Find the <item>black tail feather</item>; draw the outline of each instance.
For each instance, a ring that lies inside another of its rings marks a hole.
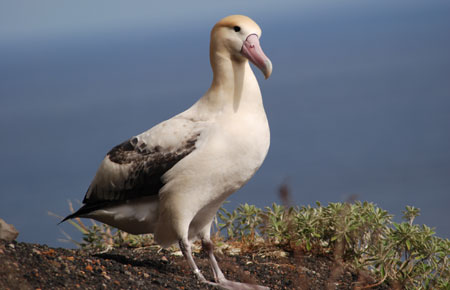
[[[58,225],[66,221],[66,220],[81,217],[86,217],[86,215],[94,211],[105,208],[106,207],[111,206],[119,202],[115,202],[107,201],[109,202],[104,202],[89,204],[85,204],[79,209],[75,212],[69,215],[59,222]]]

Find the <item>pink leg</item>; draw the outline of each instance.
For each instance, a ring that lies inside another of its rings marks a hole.
[[[210,239],[202,239],[202,249],[207,253],[214,275],[215,281],[220,284],[220,281],[225,281],[226,279],[218,264],[216,259],[214,255],[214,245]]]
[[[269,288],[264,286],[257,285],[231,281],[226,279],[218,264],[216,259],[214,255],[214,245],[209,238],[202,238],[202,249],[207,253],[214,275],[215,280],[220,288],[232,290],[269,290]]]
[[[192,256],[191,245],[187,239],[183,239],[179,241],[179,243],[180,249],[188,263],[190,267],[193,271],[199,281],[204,283],[207,282],[203,275],[198,268]]]

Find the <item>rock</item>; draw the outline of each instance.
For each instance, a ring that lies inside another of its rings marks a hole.
[[[174,251],[176,252],[172,252],[171,255],[175,256],[179,256],[179,257],[183,256],[183,255],[181,251]]]
[[[19,234],[19,233],[13,225],[11,225],[7,224],[4,220],[0,218],[0,240],[5,240],[9,242],[11,242],[15,240]]]

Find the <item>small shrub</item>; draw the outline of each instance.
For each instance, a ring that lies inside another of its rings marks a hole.
[[[316,207],[307,206],[286,208],[275,204],[262,210],[246,204],[231,212],[222,208],[218,214],[220,229],[225,229],[230,239],[239,239],[244,243],[255,243],[254,235],[259,235],[268,243],[289,247],[293,244],[302,246],[308,251],[315,249],[320,249],[325,252],[332,253],[336,259],[344,262],[358,269],[371,270],[379,279],[379,283],[386,280],[405,289],[450,289],[450,272],[449,268],[450,240],[436,237],[434,231],[425,225],[420,226],[413,224],[414,219],[420,214],[420,210],[413,207],[407,206],[403,214],[404,223],[393,223],[392,216],[388,212],[377,207],[373,203],[363,202],[356,202],[352,204],[344,203],[331,203],[326,206],[316,203]]]

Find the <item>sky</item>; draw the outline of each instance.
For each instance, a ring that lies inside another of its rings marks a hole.
[[[230,14],[244,14],[253,18],[263,29],[261,45],[275,68],[268,81],[256,69],[271,129],[271,148],[263,166],[247,185],[232,196],[227,207],[231,209],[244,202],[263,207],[280,201],[276,191],[283,182],[288,184],[295,205],[345,201],[354,195],[360,200],[373,202],[394,214],[399,222],[404,206],[411,205],[421,208],[422,214],[416,221],[436,228],[438,236],[450,237],[449,219],[450,186],[450,2],[437,0],[365,1],[284,1],[283,5],[270,1],[172,1],[168,2],[132,1],[4,1],[0,2],[0,134],[0,217],[19,228],[19,241],[44,243],[54,246],[73,247],[60,241],[62,229],[79,241],[80,235],[68,224],[56,225],[58,220],[48,215],[48,210],[63,216],[69,213],[67,201],[80,202],[106,152],[119,143],[186,109],[208,89],[211,79],[208,54],[210,29],[219,19]]]

